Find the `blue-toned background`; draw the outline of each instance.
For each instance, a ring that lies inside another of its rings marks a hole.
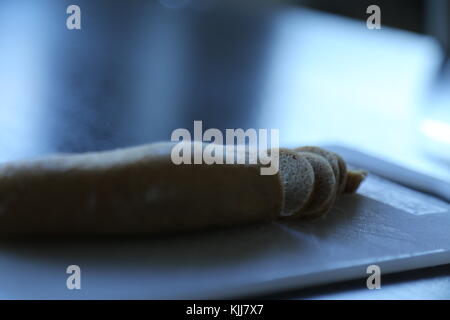
[[[443,65],[445,54],[437,39],[447,29],[431,26],[438,30],[436,38],[422,34],[427,21],[419,19],[420,7],[415,0],[407,7],[382,6],[382,30],[368,30],[364,1],[346,17],[303,8],[297,4],[311,5],[311,1],[215,1],[211,0],[97,1],[0,0],[0,162],[57,152],[76,152],[108,149],[168,139],[174,129],[182,127],[192,129],[194,120],[202,120],[205,128],[279,128],[281,143],[287,146],[318,143],[333,143],[347,145],[429,174],[450,180],[448,161],[450,130],[448,86]],[[82,12],[82,30],[66,29],[66,7],[71,4],[80,5]],[[344,6],[328,5],[326,0],[314,5],[332,12],[346,11]],[[385,21],[408,30],[392,28]]]

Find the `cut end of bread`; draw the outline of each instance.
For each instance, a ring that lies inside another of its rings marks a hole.
[[[282,182],[284,193],[284,200],[283,209],[281,213],[281,217],[289,217],[293,216],[305,206],[313,191],[314,183],[314,172],[312,167],[304,157],[300,157],[298,153],[284,148],[279,149],[280,159],[280,172],[279,176]]]
[[[347,178],[344,190],[342,191],[345,193],[354,193],[358,188],[368,174],[368,172],[363,170],[351,170],[347,172]]]

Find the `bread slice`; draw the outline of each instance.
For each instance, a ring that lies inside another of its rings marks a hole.
[[[349,171],[347,175],[347,180],[343,192],[347,193],[351,193],[355,192],[363,180],[364,180],[368,173],[365,171],[361,170],[357,170],[355,171]]]
[[[307,207],[302,210],[301,216],[306,217],[315,217],[320,215],[323,213],[328,211],[333,204],[336,196],[337,185],[335,176],[332,167],[325,158],[317,154],[309,152],[298,152],[299,156],[307,160],[313,168],[315,181],[312,195]]]
[[[304,208],[313,192],[315,178],[313,168],[306,158],[302,157],[294,151],[282,148],[277,150],[279,151],[279,176],[283,186],[284,202],[281,217],[295,217]]]
[[[338,162],[340,174],[340,180],[338,184],[338,194],[342,194],[343,193],[346,186],[347,181],[348,177],[348,172],[346,163],[342,158],[341,156],[333,152]]]
[[[307,146],[303,147],[300,147],[293,150],[300,152],[304,151],[314,153],[323,156],[328,161],[332,168],[335,175],[336,181],[338,183],[337,194],[338,195],[343,193],[347,180],[347,167],[345,162],[340,155],[330,151],[314,146]]]

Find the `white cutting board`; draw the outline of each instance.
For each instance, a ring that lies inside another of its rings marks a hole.
[[[441,264],[450,263],[450,204],[386,181],[371,175],[359,190],[359,194],[343,196],[326,219],[313,222],[281,222],[195,234],[147,239],[70,242],[42,242],[0,243],[0,298],[9,299],[82,299],[100,298],[104,299],[217,298],[229,298],[271,293],[281,290],[298,288],[356,278],[367,278],[366,267],[372,264],[380,265],[382,274]],[[70,265],[78,265],[81,269],[81,290],[68,290],[66,286],[66,268]],[[360,284],[365,287],[365,280]]]

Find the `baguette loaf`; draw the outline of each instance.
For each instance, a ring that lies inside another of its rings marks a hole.
[[[320,149],[308,149],[307,153],[300,150],[276,149],[279,155],[279,172],[273,175],[261,175],[262,162],[239,164],[173,164],[170,154],[175,143],[158,143],[143,146],[104,152],[68,155],[58,155],[38,160],[8,163],[0,166],[0,237],[71,235],[142,235],[204,229],[276,220],[282,217],[317,217],[329,210],[341,188],[342,181],[349,175],[351,183],[347,190],[354,191],[365,176],[355,171],[348,174],[337,157],[327,155]],[[192,147],[192,159],[206,148],[203,144],[198,149]],[[249,158],[251,152],[237,151],[236,158]]]

